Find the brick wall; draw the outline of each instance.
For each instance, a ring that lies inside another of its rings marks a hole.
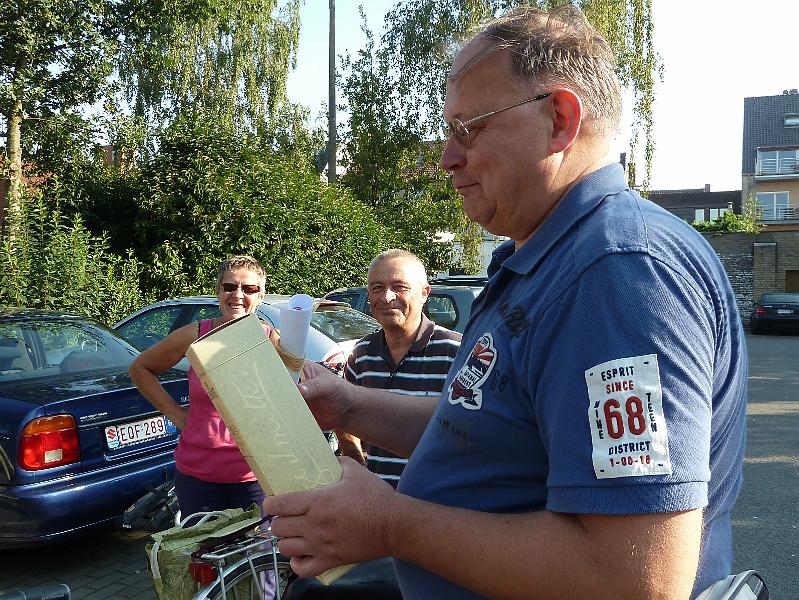
[[[756,300],[766,291],[785,291],[787,272],[799,270],[799,231],[766,231],[756,235],[742,233],[702,234],[716,251],[731,281],[742,318],[746,322]]]

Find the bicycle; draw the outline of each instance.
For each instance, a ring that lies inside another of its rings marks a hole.
[[[265,574],[276,573],[274,599],[280,600],[290,584],[297,576],[293,573],[287,559],[280,555],[277,549],[277,538],[271,535],[268,529],[261,531],[260,526],[266,522],[269,517],[264,517],[253,531],[252,524],[201,547],[190,555],[192,559],[189,567],[192,578],[202,586],[192,600],[225,600],[229,597],[239,600],[241,598],[264,599]]]

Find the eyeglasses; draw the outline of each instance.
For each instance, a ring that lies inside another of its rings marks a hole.
[[[234,292],[240,287],[243,293],[249,295],[258,293],[261,291],[261,287],[259,285],[251,284],[242,284],[226,282],[221,284],[222,289],[227,293]]]
[[[503,108],[480,115],[464,121],[457,119],[452,120],[444,126],[443,132],[447,141],[453,134],[467,149],[470,145],[470,133],[467,126],[486,118],[511,109],[528,103],[543,99],[551,95],[551,91],[522,101],[507,107]]]

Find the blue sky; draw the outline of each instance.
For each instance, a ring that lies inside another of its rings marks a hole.
[[[656,86],[655,131],[656,151],[651,189],[700,188],[709,183],[714,191],[740,189],[743,102],[745,97],[781,94],[783,89],[799,88],[799,69],[796,64],[796,25],[799,20],[799,0],[765,0],[755,3],[738,0],[653,0],[656,48],[664,64],[664,80]],[[316,118],[327,104],[328,0],[306,0],[302,10],[302,26],[297,69],[290,77],[288,87],[290,98],[307,106]],[[337,54],[357,52],[364,42],[358,10],[359,3],[364,5],[370,29],[378,36],[382,31],[384,14],[395,4],[392,0],[336,0],[336,22]],[[613,151],[615,155],[627,149],[629,128],[623,127]]]

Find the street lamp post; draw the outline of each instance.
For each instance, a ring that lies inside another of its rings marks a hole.
[[[335,183],[336,179],[336,105],[335,82],[336,69],[335,48],[335,0],[329,0],[329,91],[328,114],[328,140],[327,144],[328,172],[328,183]]]

